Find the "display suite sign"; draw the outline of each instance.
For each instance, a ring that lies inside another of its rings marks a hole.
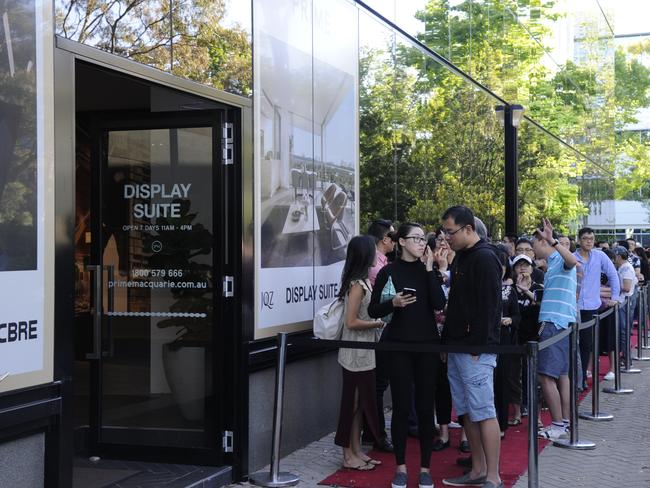
[[[22,387],[51,379],[51,338],[46,327],[46,287],[44,243],[46,232],[45,200],[46,142],[49,127],[51,100],[43,88],[47,77],[45,66],[51,67],[51,33],[41,31],[41,27],[49,25],[45,19],[51,15],[48,2],[1,0],[0,6],[0,296],[2,301],[0,315],[0,391]]]

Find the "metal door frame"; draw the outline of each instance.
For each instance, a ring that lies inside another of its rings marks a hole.
[[[74,291],[74,278],[71,271],[74,260],[75,178],[75,67],[78,60],[119,72],[156,84],[230,105],[237,143],[235,147],[235,166],[228,179],[232,184],[231,188],[239,188],[231,198],[232,240],[233,257],[230,263],[230,271],[235,277],[235,299],[230,304],[227,311],[231,325],[227,337],[230,354],[226,361],[229,366],[223,379],[227,384],[232,401],[224,413],[224,423],[234,434],[233,452],[224,456],[224,463],[232,465],[236,479],[247,474],[248,456],[248,386],[247,355],[244,333],[253,321],[252,310],[242,306],[243,301],[252,302],[254,267],[252,251],[253,243],[252,217],[253,213],[253,125],[251,100],[171,75],[153,68],[55,35],[54,63],[55,127],[56,236],[56,257],[55,272],[57,277],[55,322],[55,364],[60,376],[67,379],[62,387],[63,398],[61,431],[63,435],[57,448],[62,458],[69,461],[60,467],[60,479],[70,478],[74,454],[72,398],[72,378],[74,354],[70,325],[74,319],[73,301]],[[234,240],[236,235],[240,237],[241,246]],[[58,280],[67,278],[65,285]]]

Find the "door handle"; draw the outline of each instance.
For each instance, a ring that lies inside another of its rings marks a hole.
[[[102,343],[101,330],[101,317],[103,309],[102,305],[103,293],[103,272],[102,274],[103,268],[101,265],[89,265],[85,268],[93,273],[93,305],[91,310],[93,318],[93,351],[85,355],[87,359],[97,360],[101,358],[101,347]]]

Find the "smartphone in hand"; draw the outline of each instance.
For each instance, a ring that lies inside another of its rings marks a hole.
[[[402,291],[404,295],[410,295],[414,297],[416,297],[416,289],[412,288],[404,287]]]

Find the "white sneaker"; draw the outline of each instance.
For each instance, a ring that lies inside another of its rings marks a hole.
[[[564,428],[553,428],[552,426],[544,429],[537,434],[541,438],[553,441],[556,440],[560,440],[569,439],[569,432]]]
[[[603,379],[606,381],[611,381],[615,379],[615,373],[611,371],[609,371],[604,377]]]
[[[453,421],[448,424],[448,428],[459,429],[463,427],[458,423]]]

